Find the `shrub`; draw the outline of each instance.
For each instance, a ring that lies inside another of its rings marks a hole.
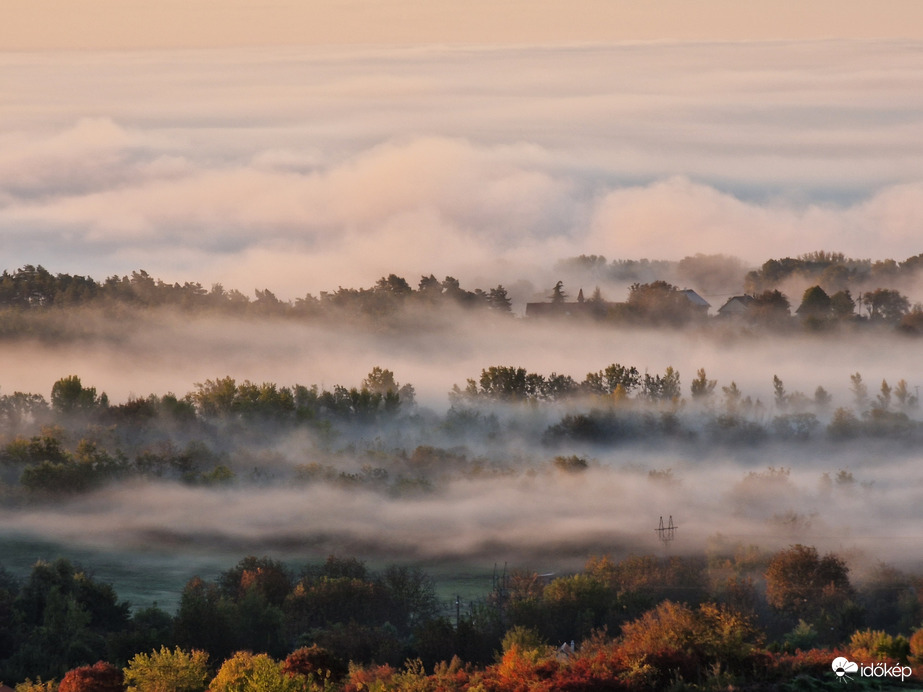
[[[880,630],[865,629],[867,630],[857,631],[851,636],[849,644],[849,651],[856,660],[869,662],[887,660],[898,660],[906,663],[911,652],[910,643],[907,639],[901,636],[892,636]]]

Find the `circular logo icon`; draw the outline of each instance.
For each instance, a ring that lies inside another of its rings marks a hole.
[[[859,667],[857,663],[850,661],[844,657],[837,657],[832,663],[832,669],[839,678],[847,677],[847,673],[853,673],[858,672]]]

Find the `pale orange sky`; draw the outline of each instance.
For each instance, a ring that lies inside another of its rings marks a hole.
[[[0,0],[0,50],[99,49],[357,44],[599,42],[605,41],[814,39],[819,38],[923,38],[923,3],[919,0],[775,0],[771,2],[739,0],[374,0]]]

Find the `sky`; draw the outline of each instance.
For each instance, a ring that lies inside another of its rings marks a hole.
[[[917,255],[923,211],[923,5],[913,0],[876,3],[853,0],[763,3],[716,0],[648,3],[584,0],[570,3],[419,0],[258,3],[252,0],[142,3],[134,0],[0,0],[5,19],[0,29],[0,234],[5,270],[28,264],[101,278],[143,269],[168,281],[194,280],[249,292],[264,287],[287,299],[344,286],[368,286],[392,271],[415,283],[421,275],[454,275],[470,288],[527,279],[543,286],[556,260],[584,253],[620,258],[678,259],[697,252],[735,255],[750,263],[823,249],[876,259]]]
[[[770,3],[747,0],[660,0],[655,3],[619,0],[463,0],[162,0],[156,3],[134,0],[3,0],[4,21],[0,27],[0,47],[17,50],[74,49],[200,48],[287,45],[387,44],[398,45],[455,43],[478,44],[640,41],[756,40],[854,38],[923,38],[923,7],[915,0],[780,0]]]

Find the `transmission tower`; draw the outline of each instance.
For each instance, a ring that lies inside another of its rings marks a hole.
[[[672,515],[669,516],[668,523],[665,525],[661,514],[659,521],[659,527],[655,531],[657,532],[659,540],[666,545],[670,543],[675,537],[675,531],[677,527],[673,521]]]

